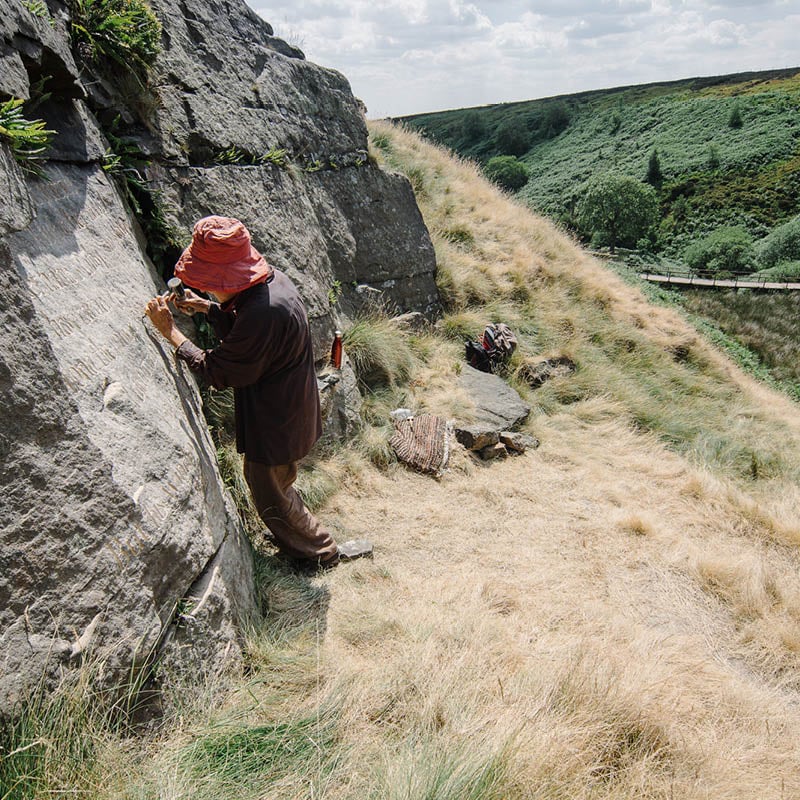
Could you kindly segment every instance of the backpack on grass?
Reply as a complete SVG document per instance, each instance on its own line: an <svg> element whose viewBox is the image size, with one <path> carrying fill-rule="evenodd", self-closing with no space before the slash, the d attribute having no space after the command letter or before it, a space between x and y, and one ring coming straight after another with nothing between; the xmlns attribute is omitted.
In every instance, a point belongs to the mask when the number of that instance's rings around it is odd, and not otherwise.
<svg viewBox="0 0 800 800"><path fill-rule="evenodd" d="M484 372L494 372L497 367L508 361L518 345L516 337L509 327L503 323L486 325L481 342L466 341L465 346L466 361L474 368Z"/></svg>

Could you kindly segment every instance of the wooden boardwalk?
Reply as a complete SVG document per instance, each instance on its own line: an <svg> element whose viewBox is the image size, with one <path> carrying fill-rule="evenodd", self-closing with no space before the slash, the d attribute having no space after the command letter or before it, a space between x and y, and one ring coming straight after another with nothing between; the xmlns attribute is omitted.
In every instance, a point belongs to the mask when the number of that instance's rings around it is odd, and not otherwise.
<svg viewBox="0 0 800 800"><path fill-rule="evenodd" d="M639 277L650 282L688 286L719 288L737 288L763 290L800 290L800 282L783 282L755 281L735 278L731 279L702 278L685 274L676 275L670 274L665 275L649 273L639 273Z"/></svg>

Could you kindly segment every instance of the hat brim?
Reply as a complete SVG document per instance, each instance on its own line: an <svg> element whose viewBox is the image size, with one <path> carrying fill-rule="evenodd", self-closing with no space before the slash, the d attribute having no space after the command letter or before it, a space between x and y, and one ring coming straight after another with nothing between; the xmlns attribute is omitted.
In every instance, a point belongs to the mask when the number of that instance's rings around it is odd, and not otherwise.
<svg viewBox="0 0 800 800"><path fill-rule="evenodd" d="M268 279L272 272L272 268L258 251L251 246L249 255L236 261L219 264L198 258L190 245L184 251L175 266L174 274L182 280L184 284L201 291L212 292L237 293Z"/></svg>

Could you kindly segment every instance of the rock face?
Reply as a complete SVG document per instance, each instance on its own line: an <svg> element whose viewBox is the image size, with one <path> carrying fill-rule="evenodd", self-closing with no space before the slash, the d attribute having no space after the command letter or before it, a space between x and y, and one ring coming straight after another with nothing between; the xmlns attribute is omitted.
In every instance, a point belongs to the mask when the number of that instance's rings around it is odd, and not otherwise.
<svg viewBox="0 0 800 800"><path fill-rule="evenodd" d="M328 347L334 330L362 304L355 287L365 284L381 291L385 303L400 313L413 310L433 315L439 307L433 246L406 177L384 172L370 162L364 109L341 74L307 62L300 51L272 36L272 28L243 4L216 3L211 0L153 0L153 8L162 20L169 43L155 65L154 92L158 99L153 123L146 129L132 127L133 136L153 158L147 173L161 193L166 220L187 235L196 219L214 212L240 218L250 230L256 247L299 285L307 305L318 352ZM257 160L270 152L285 151L283 165L219 165L214 161L231 148L245 160Z"/></svg>
<svg viewBox="0 0 800 800"><path fill-rule="evenodd" d="M236 166L183 167L154 165L151 169L175 226L188 231L196 219L217 211L239 218L248 226L255 244L272 264L285 271L300 288L308 309L316 351L321 355L329 348L335 328L343 325L340 317L354 311L361 303L354 287L365 284L380 289L386 301L405 310L413 307L430 313L437 308L433 250L407 179L385 173L370 165L309 173L298 170L296 174L272 165L244 167Z"/></svg>
<svg viewBox="0 0 800 800"><path fill-rule="evenodd" d="M220 479L194 380L142 317L143 305L164 285L146 254L146 242L118 185L101 168L110 145L99 123L121 114L124 131L149 157L144 176L158 189L164 217L187 237L196 218L213 212L239 217L251 228L255 245L296 280L308 305L320 358L325 355L332 331L357 304L356 285L375 286L399 309L431 313L437 308L433 250L406 178L384 173L369 162L364 117L343 76L308 63L242 3L187 0L153 3L164 25L163 50L154 70L153 93L125 105L111 78L91 75L69 50L67 5L51 0L41 15L12 0L0 0L0 95L28 98L36 81L47 75L51 98L34 111L58 131L44 181L25 175L0 139L0 397L4 422L0 444L0 715L6 714L42 676L53 682L61 669L101 661L108 676L125 675L159 656L165 669L200 674L218 669L239 652L239 625L255 613L251 549ZM287 151L286 163L246 166L214 164L221 149L257 156L279 148Z"/></svg>
<svg viewBox="0 0 800 800"><path fill-rule="evenodd" d="M237 653L235 625L254 612L251 551L221 483L195 383L141 319L143 305L157 288L151 268L143 258L130 221L115 190L97 165L49 165L47 182L32 183L30 195L36 218L4 240L2 265L2 405L6 424L0 485L1 556L0 607L1 640L0 709L9 710L25 689L49 669L102 660L112 675L147 663L175 633L173 622L179 607L199 606L198 626L206 625L212 653L183 652L179 658L200 674L219 667L212 656Z"/></svg>

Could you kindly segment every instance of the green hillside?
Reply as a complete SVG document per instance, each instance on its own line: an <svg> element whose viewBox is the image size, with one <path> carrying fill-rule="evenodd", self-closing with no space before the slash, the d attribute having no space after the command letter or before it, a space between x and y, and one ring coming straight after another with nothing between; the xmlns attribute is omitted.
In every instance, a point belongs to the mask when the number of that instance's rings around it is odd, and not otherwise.
<svg viewBox="0 0 800 800"><path fill-rule="evenodd" d="M800 69L782 70L627 87L522 102L411 116L403 120L435 141L483 164L495 155L517 155L530 172L529 183L517 193L534 208L576 230L575 209L587 180L600 172L617 172L645 182L652 153L656 150L662 178L656 187L660 208L660 221L651 236L655 250L677 257L692 240L723 225L743 225L755 240L800 212Z"/></svg>
<svg viewBox="0 0 800 800"><path fill-rule="evenodd" d="M686 269L698 274L757 273L770 279L800 276L800 68L611 89L530 101L418 115L402 120L428 137L479 163L489 176L510 188L528 179L515 196L569 230L595 249L614 244L634 249L616 256L620 272L634 273L645 267L654 271ZM795 396L800 395L800 371L796 366L800 340L796 297L745 292L711 293L701 291L663 294L667 303L677 303L691 314L699 328L759 377L771 379ZM636 230L613 238L597 219L609 213L605 203L589 216L586 205L598 196L608 202L610 193L619 210L640 212ZM496 173L499 161L518 170L512 179Z"/></svg>

